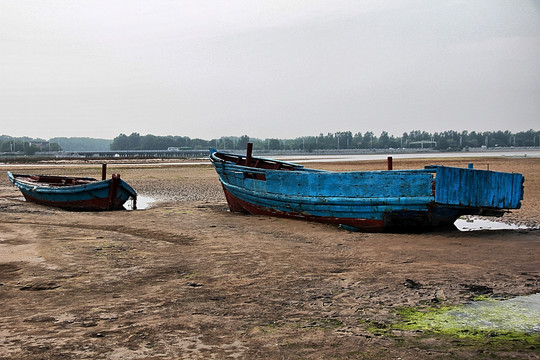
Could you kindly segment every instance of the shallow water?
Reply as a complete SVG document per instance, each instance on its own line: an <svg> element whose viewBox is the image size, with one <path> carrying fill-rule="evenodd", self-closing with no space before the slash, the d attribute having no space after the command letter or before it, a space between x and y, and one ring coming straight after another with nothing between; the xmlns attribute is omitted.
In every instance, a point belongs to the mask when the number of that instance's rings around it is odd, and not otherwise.
<svg viewBox="0 0 540 360"><path fill-rule="evenodd" d="M135 210L141 210L149 208L153 203L157 201L157 199L149 196L139 195L137 197L137 209ZM131 199L125 203L124 207L128 210L134 210L133 207L133 202Z"/></svg>
<svg viewBox="0 0 540 360"><path fill-rule="evenodd" d="M502 221L489 220L473 217L468 218L461 218L457 220L454 224L460 231L469 231L492 230L507 230L528 229L528 227L524 225L520 225L502 222Z"/></svg>
<svg viewBox="0 0 540 360"><path fill-rule="evenodd" d="M540 149L536 148L529 149L517 149L513 151L495 151L469 152L465 151L455 152L420 152L406 153L394 152L372 153L350 154L319 154L306 153L290 154L264 154L260 155L254 151L254 156L276 159L298 163L352 161L379 160L387 159L389 155L396 159L441 158L460 158L464 157L471 158L494 157L530 157L535 158L540 157ZM120 163L110 164L119 167L146 166L150 167L167 165L172 166L206 165L210 164L209 158L205 157L186 162L126 163ZM100 166L95 164L65 163L60 164L52 163L26 164L0 163L0 169L18 168L21 167L25 168L74 167L95 167ZM245 151L226 151L224 152L240 153L245 154Z"/></svg>
<svg viewBox="0 0 540 360"><path fill-rule="evenodd" d="M409 153L395 153L359 154L333 154L317 155L309 154L287 155L276 155L272 158L288 161L292 161L297 163L318 162L351 161L383 160L390 156L395 159L410 159L433 158L471 158L494 157L540 157L540 151L536 149L520 152L519 151L465 152L431 152Z"/></svg>

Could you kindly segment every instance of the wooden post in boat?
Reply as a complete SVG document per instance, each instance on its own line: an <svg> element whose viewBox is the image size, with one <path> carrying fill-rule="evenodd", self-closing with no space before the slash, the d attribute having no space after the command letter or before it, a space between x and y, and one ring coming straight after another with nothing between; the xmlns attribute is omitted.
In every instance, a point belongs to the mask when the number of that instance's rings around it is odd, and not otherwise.
<svg viewBox="0 0 540 360"><path fill-rule="evenodd" d="M393 170L393 158L391 157L387 157L387 169L389 170Z"/></svg>
<svg viewBox="0 0 540 360"><path fill-rule="evenodd" d="M252 153L253 143L249 142L247 143L246 160L246 166L251 166L252 158Z"/></svg>
<svg viewBox="0 0 540 360"><path fill-rule="evenodd" d="M118 188L120 183L120 174L113 174L112 177L109 189L108 204L108 210L113 210L115 206L115 202Z"/></svg>
<svg viewBox="0 0 540 360"><path fill-rule="evenodd" d="M103 163L105 164L102 164L102 180L105 180L106 178L107 168L107 164Z"/></svg>

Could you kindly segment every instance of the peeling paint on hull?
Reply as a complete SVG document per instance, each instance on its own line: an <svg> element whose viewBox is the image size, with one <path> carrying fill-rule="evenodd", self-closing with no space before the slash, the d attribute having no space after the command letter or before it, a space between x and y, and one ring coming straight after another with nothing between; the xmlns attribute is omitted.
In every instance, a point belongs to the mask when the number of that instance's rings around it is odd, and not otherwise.
<svg viewBox="0 0 540 360"><path fill-rule="evenodd" d="M348 226L352 228L368 231L378 232L383 230L383 220L364 219L344 218L317 216L315 216L308 213L301 213L292 211L288 212L282 211L253 204L237 198L228 191L224 186L224 191L230 210L234 212L240 212L249 213L255 215L264 215L304 220Z"/></svg>

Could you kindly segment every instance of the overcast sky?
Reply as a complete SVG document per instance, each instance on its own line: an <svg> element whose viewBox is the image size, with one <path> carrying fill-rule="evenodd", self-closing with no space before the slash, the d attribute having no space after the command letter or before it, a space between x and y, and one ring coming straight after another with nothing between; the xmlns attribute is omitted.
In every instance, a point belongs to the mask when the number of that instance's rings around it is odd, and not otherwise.
<svg viewBox="0 0 540 360"><path fill-rule="evenodd" d="M389 133L397 136L414 129L436 132L448 130L475 130L479 131L540 129L540 0L304 0L194 0L190 1L138 0L0 0L0 134L49 138L59 136L85 136L111 139L121 133L188 136L209 139L218 137L247 135L259 138L290 138L339 131Z"/></svg>

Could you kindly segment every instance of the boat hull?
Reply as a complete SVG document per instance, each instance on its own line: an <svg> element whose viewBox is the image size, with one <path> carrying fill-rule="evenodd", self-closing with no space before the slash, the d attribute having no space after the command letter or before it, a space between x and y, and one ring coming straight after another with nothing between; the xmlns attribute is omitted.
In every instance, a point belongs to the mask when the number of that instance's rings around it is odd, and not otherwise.
<svg viewBox="0 0 540 360"><path fill-rule="evenodd" d="M264 205L265 201L256 201L250 196L244 196L231 191L222 183L229 209L233 212L239 212L257 215L264 215L334 224L351 231L380 232L390 231L397 232L403 232L437 230L447 228L454 228L453 224L460 216L468 214L472 215L481 213L473 209L465 209L447 208L427 202L423 205L405 206L393 209L383 204L373 204L366 206L357 205L355 210L346 213L328 210L333 205L326 202L312 206L308 212L299 204L295 204L285 200L282 206L272 206ZM385 206L387 210L379 211Z"/></svg>
<svg viewBox="0 0 540 360"><path fill-rule="evenodd" d="M43 205L61 208L66 210L87 211L102 211L123 209L123 205L130 198L136 199L136 192L132 187L117 176L107 180L91 182L87 184L61 187L50 186L21 180L15 175L8 173L8 176L14 185L18 187L26 200L32 202Z"/></svg>
<svg viewBox="0 0 540 360"><path fill-rule="evenodd" d="M523 193L523 177L519 174L484 172L477 170L440 167L430 167L418 170L358 172L328 172L303 168L297 165L288 171L256 168L245 164L245 158L233 162L230 154L220 157L218 152L211 152L211 158L221 181L230 211L308 220L341 225L346 229L377 232L386 231L404 232L432 230L453 227L453 223L462 215L478 215L501 216L509 208L519 208ZM476 189L467 191L468 186Z"/></svg>

